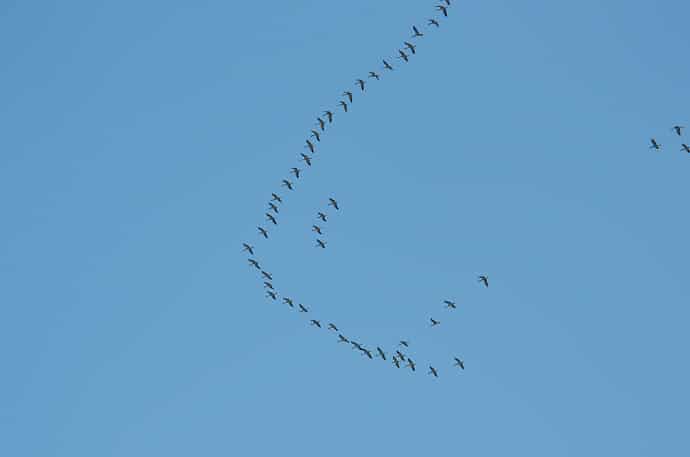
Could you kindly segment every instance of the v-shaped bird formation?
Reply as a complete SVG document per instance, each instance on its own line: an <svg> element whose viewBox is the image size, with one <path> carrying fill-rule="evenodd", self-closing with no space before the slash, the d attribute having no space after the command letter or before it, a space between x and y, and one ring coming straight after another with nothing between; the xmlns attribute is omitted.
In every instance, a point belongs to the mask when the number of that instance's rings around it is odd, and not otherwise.
<svg viewBox="0 0 690 457"><path fill-rule="evenodd" d="M365 94L370 85L382 81L385 73L394 71L397 67L407 65L418 51L416 42L432 30L440 28L443 20L449 17L451 6L451 0L443 0L441 4L435 6L439 17L428 19L425 31L415 24L411 26L411 34L396 51L395 57L401 62L393 65L393 58L380 59L383 66L379 69L368 71L366 79L355 79L353 90L344 90L336 107L331 110L326 110L316 117L316 123L310 130L303 147L307 151L299 153L299 160L307 168L292 167L287 178L282 179L280 187L288 193L295 191L306 170L311 168L314 164L320 144L337 116L344 115L355 102L356 97ZM411 345L408 340L400 340L398 345L387 353L382 346L365 344L345 335L334 323L329 322L326 327L321 325L323 321L312 317L314 313L309 308L287 296L279 294L274 286L273 275L265 270L257 258L255 246L243 242L243 251L252 256L248 260L250 267L259 271L266 298L272 301L281 301L297 312L306 314L309 325L323 332L333 332L337 337L336 342L349 345L369 360L379 359L397 368L409 368L411 372L416 372L417 364L410 355ZM324 206L315 216L316 220L311 223L311 229L315 237L314 247L320 250L327 249L326 230L330 215L341 210L340 204L334 197L330 197L324 202ZM281 195L272 191L263 225L257 226L259 238L270 240L269 229L276 229L279 225L279 218L284 201ZM438 306L450 313L457 309L456 302L449 300L441 300ZM454 356L447 364L453 369L465 370L464 361ZM438 378L440 370L428 363L428 375ZM489 288L489 278L485 275L479 275L476 280L485 287ZM433 328L441 325L441 320L429 316L429 326Z"/></svg>

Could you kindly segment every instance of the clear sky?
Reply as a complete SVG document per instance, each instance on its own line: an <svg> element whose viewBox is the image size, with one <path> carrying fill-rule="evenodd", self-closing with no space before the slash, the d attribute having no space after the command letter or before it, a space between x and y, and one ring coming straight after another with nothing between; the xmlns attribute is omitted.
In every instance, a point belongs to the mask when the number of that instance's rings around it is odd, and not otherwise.
<svg viewBox="0 0 690 457"><path fill-rule="evenodd" d="M0 361L0 454L8 456L342 456L363 455L688 456L690 272L690 159L670 129L673 124L690 125L690 4L686 1L455 1L439 30L428 30L425 19L438 16L432 1L196 1L3 1L0 5ZM391 353L400 338L409 339L417 373L364 357L283 303L269 301L240 244L253 244L279 292L309 306L311 317L336 324L345 335ZM338 111L323 136L313 163L291 193L279 185L298 158L317 114L337 107L341 92L372 70L380 71L384 56L396 67L356 96L347 116ZM256 233L272 190L286 197L276 227L266 242ZM342 206L324 225L327 249L316 249L310 227L330 196ZM408 65L393 57L415 23L426 33ZM660 153L647 148L652 136L664 146ZM458 310L444 310L442 299L455 299ZM488 290L476 283L477 274L489 275ZM452 367L453 355L465 360L465 371ZM426 374L429 362L439 369L438 380ZM442 320L431 330L428 318Z"/></svg>

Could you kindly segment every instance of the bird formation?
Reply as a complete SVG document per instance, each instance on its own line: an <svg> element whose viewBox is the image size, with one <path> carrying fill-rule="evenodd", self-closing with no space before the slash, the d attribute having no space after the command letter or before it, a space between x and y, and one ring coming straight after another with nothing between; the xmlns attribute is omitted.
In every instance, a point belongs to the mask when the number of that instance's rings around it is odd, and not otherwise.
<svg viewBox="0 0 690 457"><path fill-rule="evenodd" d="M388 353L380 346L369 346L343 334L339 328L330 321L324 329L321 320L312 317L311 310L301 303L297 303L291 298L278 293L274 284L272 274L266 271L257 259L255 247L247 243L243 243L243 251L251 256L248 260L250 266L259 272L262 280L266 298L272 301L279 301L280 297L283 303L300 313L308 314L309 319L308 324L318 330L332 332L337 335L337 342L349 345L363 356L371 360L375 358L387 362L398 369L408 368L415 373L417 365L410 353L410 342L402 339L395 350ZM327 127L333 123L338 109L326 110L316 118L316 122L304 144L305 151L299 153L299 160L309 169L314 163L314 158L317 153L317 147L324 138ZM356 79L352 90L344 90L337 105L343 114L348 112L349 107L353 105L355 98L355 93L364 94L372 81L379 81L383 78L380 71L390 72L395 70L390 59L383 59L381 70L369 71L366 79ZM265 224L257 226L259 237L269 240L269 228L276 228L279 224L278 220L284 201L282 195L272 192L265 215ZM317 220L312 225L311 231L315 233L316 239L315 247L325 249L327 245L324 228L329 216L326 211L331 208L335 211L341 210L338 201L330 196L325 209L316 213ZM397 51L396 58L407 64L417 52L417 45L414 41L426 35L417 25L412 25L412 35ZM282 179L280 185L288 194L294 191L305 170L298 167L292 167L288 178ZM435 7L440 17L428 19L426 33L441 26L441 17L448 18L451 0L445 0ZM449 365L464 371L464 361L455 356ZM429 363L428 375L439 378L439 370ZM456 303L450 300L444 300L445 308L451 311L457 309ZM441 321L430 316L430 327L440 326ZM489 284L487 276L483 275L477 278L486 288Z"/></svg>
<svg viewBox="0 0 690 457"><path fill-rule="evenodd" d="M675 136L682 138L685 127L680 125L674 125L670 130L675 133ZM659 150L658 151L662 150L662 144L658 142L655 138L650 138L650 144L649 149ZM683 142L682 139L680 145L681 147L680 152L690 153L690 147L688 144L689 142Z"/></svg>

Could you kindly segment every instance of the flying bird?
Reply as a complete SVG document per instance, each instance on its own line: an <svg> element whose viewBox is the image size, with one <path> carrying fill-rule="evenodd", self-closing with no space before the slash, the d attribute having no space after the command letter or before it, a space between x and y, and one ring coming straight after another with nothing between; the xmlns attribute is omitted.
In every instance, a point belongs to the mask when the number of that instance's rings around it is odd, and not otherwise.
<svg viewBox="0 0 690 457"><path fill-rule="evenodd" d="M682 148L681 151L686 151L684 152L690 153L690 147L686 144L682 144Z"/></svg>
<svg viewBox="0 0 690 457"><path fill-rule="evenodd" d="M445 303L447 308L457 309L456 308L456 303L452 301L448 300L444 300L444 304Z"/></svg>
<svg viewBox="0 0 690 457"><path fill-rule="evenodd" d="M436 377L438 378L438 374L436 369L432 366L429 366L430 370L428 374L432 374Z"/></svg>
<svg viewBox="0 0 690 457"><path fill-rule="evenodd" d="M654 149L659 150L661 149L661 145L653 138L651 140L651 144L650 149Z"/></svg>
<svg viewBox="0 0 690 457"><path fill-rule="evenodd" d="M287 297L283 297L283 302L287 304L291 307L295 307L294 306L293 300Z"/></svg>
<svg viewBox="0 0 690 457"><path fill-rule="evenodd" d="M277 296L276 293L270 290L268 290L266 296L272 298L273 300L277 300Z"/></svg>
<svg viewBox="0 0 690 457"><path fill-rule="evenodd" d="M309 140L306 140L306 145L309 149L312 154L315 152L315 148L313 143Z"/></svg>
<svg viewBox="0 0 690 457"><path fill-rule="evenodd" d="M415 371L415 368L416 366L414 362L411 358L408 357L408 364L407 362L406 367L409 367L413 370L411 371Z"/></svg>
<svg viewBox="0 0 690 457"><path fill-rule="evenodd" d="M411 36L414 38L416 37L420 37L424 36L424 34L420 32L416 26L412 26L413 32L415 33Z"/></svg>
<svg viewBox="0 0 690 457"><path fill-rule="evenodd" d="M405 52L401 50L399 50L399 58L403 59L406 62L410 61L408 59L407 53L406 55Z"/></svg>
<svg viewBox="0 0 690 457"><path fill-rule="evenodd" d="M293 187L293 183L288 180L284 179L282 181L282 186L284 186L286 187L290 190L294 190Z"/></svg>
<svg viewBox="0 0 690 457"><path fill-rule="evenodd" d="M333 330L337 332L338 330L338 329L333 323L329 323L328 325L328 329Z"/></svg>
<svg viewBox="0 0 690 457"><path fill-rule="evenodd" d="M404 43L407 48L413 53L411 54L416 54L416 46L406 41Z"/></svg>
<svg viewBox="0 0 690 457"><path fill-rule="evenodd" d="M396 350L396 353L399 359L403 361L405 361L406 360L405 355L398 350Z"/></svg>
<svg viewBox="0 0 690 457"><path fill-rule="evenodd" d="M329 124L330 123L331 123L333 119L333 113L330 111L325 111L323 114L327 116Z"/></svg>
<svg viewBox="0 0 690 457"><path fill-rule="evenodd" d="M268 238L268 233L265 229L261 227L257 227L257 228L263 237L264 236L267 240Z"/></svg>
<svg viewBox="0 0 690 457"><path fill-rule="evenodd" d="M350 341L350 344L353 344L353 349L357 348L355 349L363 350L362 346L358 343L354 341Z"/></svg>
<svg viewBox="0 0 690 457"><path fill-rule="evenodd" d="M369 78L375 78L376 80L380 80L380 75L375 72L371 71L369 73Z"/></svg>
<svg viewBox="0 0 690 457"><path fill-rule="evenodd" d="M393 360L393 364L398 368L400 368L400 361L394 356L392 360Z"/></svg>
<svg viewBox="0 0 690 457"><path fill-rule="evenodd" d="M682 131L685 127L683 126L677 125L673 127L673 129L678 136L680 136L682 135Z"/></svg>
<svg viewBox="0 0 690 457"><path fill-rule="evenodd" d="M384 69L391 70L392 72L393 68L386 60L383 60L384 68Z"/></svg>
<svg viewBox="0 0 690 457"><path fill-rule="evenodd" d="M304 306L302 304L298 304L299 308L300 308L300 312L307 313L308 311L308 309Z"/></svg>
<svg viewBox="0 0 690 457"><path fill-rule="evenodd" d="M312 226L312 230L320 235L322 235L323 234L321 228L319 226L315 225Z"/></svg>
<svg viewBox="0 0 690 457"><path fill-rule="evenodd" d="M429 19L428 24L429 25L433 25L437 27L441 26L440 25L435 19Z"/></svg>
<svg viewBox="0 0 690 457"><path fill-rule="evenodd" d="M254 247L246 243L242 243L243 245L243 251L246 251L250 253L250 255L254 255Z"/></svg>
<svg viewBox="0 0 690 457"><path fill-rule="evenodd" d="M319 117L318 116L317 121L319 126L322 131L326 130L325 129L325 122Z"/></svg>
<svg viewBox="0 0 690 457"><path fill-rule="evenodd" d="M267 220L271 221L274 225L277 225L277 222L274 216L269 213L266 213Z"/></svg>
<svg viewBox="0 0 690 457"><path fill-rule="evenodd" d="M282 203L282 199L277 195L278 194L272 193L272 200L270 201L276 201L280 203Z"/></svg>
<svg viewBox="0 0 690 457"><path fill-rule="evenodd" d="M338 204L336 200L332 198L329 198L329 206L333 206L336 210L339 210L339 208Z"/></svg>
<svg viewBox="0 0 690 457"><path fill-rule="evenodd" d="M274 288L272 284L272 283L265 281L264 282L264 287L269 289L274 290Z"/></svg>
<svg viewBox="0 0 690 457"><path fill-rule="evenodd" d="M326 245L327 244L323 241L319 239L317 239L316 242L317 242L317 246L323 248L321 249L325 249Z"/></svg>
<svg viewBox="0 0 690 457"><path fill-rule="evenodd" d="M312 326L318 326L316 327L321 328L321 326L320 321L313 319L310 322Z"/></svg>
<svg viewBox="0 0 690 457"><path fill-rule="evenodd" d="M365 348L359 349L364 353L371 359L373 359L373 357L371 353L368 349Z"/></svg>
<svg viewBox="0 0 690 457"><path fill-rule="evenodd" d="M409 347L409 342L404 340L401 340L399 344L399 346Z"/></svg>
<svg viewBox="0 0 690 457"><path fill-rule="evenodd" d="M382 358L384 361L387 360L384 351L379 347L377 347L378 356Z"/></svg>
<svg viewBox="0 0 690 457"><path fill-rule="evenodd" d="M263 270L261 270L261 272L262 276L270 281L274 280L273 279L272 275L269 273Z"/></svg>
<svg viewBox="0 0 690 457"><path fill-rule="evenodd" d="M485 275L482 275L478 276L478 282L482 282L488 289L489 286L488 277Z"/></svg>
<svg viewBox="0 0 690 457"><path fill-rule="evenodd" d="M341 342L349 343L349 341L346 337L341 334L338 334L339 340L338 342L340 343Z"/></svg>
<svg viewBox="0 0 690 457"><path fill-rule="evenodd" d="M311 130L311 136L315 138L319 143L320 141L320 136L319 132L315 130Z"/></svg>
<svg viewBox="0 0 690 457"><path fill-rule="evenodd" d="M365 81L361 79L357 79L356 82L356 84L360 86L361 91L364 91Z"/></svg>
<svg viewBox="0 0 690 457"><path fill-rule="evenodd" d="M430 318L431 323L431 327L436 326L440 324L440 321L438 321L432 318Z"/></svg>
<svg viewBox="0 0 690 457"><path fill-rule="evenodd" d="M308 166L310 166L312 165L311 161L311 157L303 153L300 153L300 154L302 158L301 160L305 162Z"/></svg>
<svg viewBox="0 0 690 457"><path fill-rule="evenodd" d="M340 101L339 104L343 107L344 111L344 112L348 112L348 106L346 102L344 101Z"/></svg>
<svg viewBox="0 0 690 457"><path fill-rule="evenodd" d="M464 362L458 358L456 357L454 357L455 362L454 366L458 366L459 367L463 370L464 370Z"/></svg>
<svg viewBox="0 0 690 457"><path fill-rule="evenodd" d="M318 212L317 217L323 221L323 222L327 222L327 217L324 213L320 212Z"/></svg>
<svg viewBox="0 0 690 457"><path fill-rule="evenodd" d="M437 4L436 9L442 12L445 17L449 16L448 15L447 10L447 6L442 5L438 5Z"/></svg>
<svg viewBox="0 0 690 457"><path fill-rule="evenodd" d="M291 169L291 173L298 179L299 179L301 170L298 168L294 167Z"/></svg>
<svg viewBox="0 0 690 457"><path fill-rule="evenodd" d="M274 204L271 202L269 202L269 209L273 211L277 214L279 213L278 207Z"/></svg>
<svg viewBox="0 0 690 457"><path fill-rule="evenodd" d="M451 4L450 0L443 0L446 4L446 5L450 6Z"/></svg>
<svg viewBox="0 0 690 457"><path fill-rule="evenodd" d="M350 103L354 102L353 101L353 96L352 92L348 91L346 91L341 95L349 97L348 98Z"/></svg>
<svg viewBox="0 0 690 457"><path fill-rule="evenodd" d="M256 260L252 259L248 259L248 261L251 265L260 270L261 270L261 268L259 264Z"/></svg>

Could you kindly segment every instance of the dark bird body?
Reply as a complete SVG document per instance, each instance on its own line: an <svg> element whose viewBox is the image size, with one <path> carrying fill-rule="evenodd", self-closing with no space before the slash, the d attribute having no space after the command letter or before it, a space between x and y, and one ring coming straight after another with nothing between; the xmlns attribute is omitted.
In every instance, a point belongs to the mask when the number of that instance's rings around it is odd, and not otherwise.
<svg viewBox="0 0 690 457"><path fill-rule="evenodd" d="M291 181L284 179L282 181L282 186L286 187L290 190L294 190L293 188L293 184Z"/></svg>
<svg viewBox="0 0 690 457"><path fill-rule="evenodd" d="M318 212L317 217L323 221L323 222L327 222L327 217L324 213L320 212Z"/></svg>
<svg viewBox="0 0 690 457"><path fill-rule="evenodd" d="M322 231L320 227L316 225L313 225L312 227L312 231L313 231L319 234L319 235L323 235Z"/></svg>
<svg viewBox="0 0 690 457"><path fill-rule="evenodd" d="M424 35L424 34L420 32L416 26L412 26L413 32L412 38L421 37L425 36Z"/></svg>
<svg viewBox="0 0 690 457"><path fill-rule="evenodd" d="M454 357L455 362L454 366L458 366L459 367L463 370L464 370L464 362L458 358L456 357Z"/></svg>
<svg viewBox="0 0 690 457"><path fill-rule="evenodd" d="M329 206L333 206L336 210L339 210L339 208L338 204L336 200L332 198L329 198Z"/></svg>
<svg viewBox="0 0 690 457"><path fill-rule="evenodd" d="M306 154L302 153L300 153L302 157L302 159L301 160L305 162L308 166L312 166L311 157Z"/></svg>
<svg viewBox="0 0 690 457"><path fill-rule="evenodd" d="M431 327L432 327L436 326L440 324L440 321L438 321L432 318L430 318L431 323Z"/></svg>
<svg viewBox="0 0 690 457"><path fill-rule="evenodd" d="M269 273L263 270L261 270L261 272L262 276L270 281L274 280L273 279L272 275Z"/></svg>
<svg viewBox="0 0 690 457"><path fill-rule="evenodd" d="M651 140L651 144L650 149L660 150L661 149L661 145L653 138Z"/></svg>
<svg viewBox="0 0 690 457"><path fill-rule="evenodd" d="M313 319L310 322L312 326L318 326L316 327L321 328L321 326L320 321Z"/></svg>
<svg viewBox="0 0 690 457"><path fill-rule="evenodd" d="M269 213L266 213L267 220L271 222L275 225L277 225L277 221L274 217L274 216Z"/></svg>
<svg viewBox="0 0 690 457"><path fill-rule="evenodd" d="M246 243L243 243L243 251L246 251L250 253L250 255L254 255L254 250L253 246L250 245Z"/></svg>
<svg viewBox="0 0 690 457"><path fill-rule="evenodd" d="M317 246L323 249L327 248L326 247L326 243L323 241L319 239L317 239L316 242L317 242Z"/></svg>
<svg viewBox="0 0 690 457"><path fill-rule="evenodd" d="M298 179L300 178L300 174L301 170L298 168L294 167L291 169L291 173Z"/></svg>
<svg viewBox="0 0 690 457"><path fill-rule="evenodd" d="M267 239L268 239L268 233L265 229L261 227L257 227L257 228L262 236Z"/></svg>
<svg viewBox="0 0 690 457"><path fill-rule="evenodd" d="M478 277L478 282L482 282L484 285L484 286L488 288L489 287L489 283L488 278L486 275L481 275L479 276Z"/></svg>
<svg viewBox="0 0 690 457"><path fill-rule="evenodd" d="M298 305L300 309L299 311L305 313L309 312L308 311L308 309L304 306L301 304Z"/></svg>
<svg viewBox="0 0 690 457"><path fill-rule="evenodd" d="M436 369L432 366L429 366L430 369L429 374L434 374L432 375L438 378L438 374Z"/></svg>
<svg viewBox="0 0 690 457"><path fill-rule="evenodd" d="M686 151L684 152L690 153L690 147L686 144L682 144L682 148L681 151Z"/></svg>
<svg viewBox="0 0 690 457"><path fill-rule="evenodd" d="M256 260L252 259L248 259L248 261L251 265L260 270L261 270L261 268L259 264Z"/></svg>

